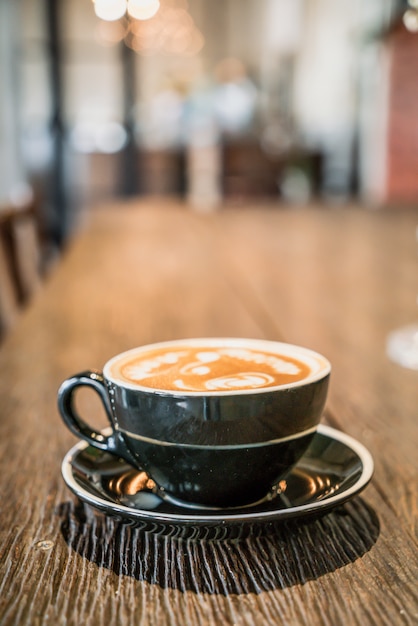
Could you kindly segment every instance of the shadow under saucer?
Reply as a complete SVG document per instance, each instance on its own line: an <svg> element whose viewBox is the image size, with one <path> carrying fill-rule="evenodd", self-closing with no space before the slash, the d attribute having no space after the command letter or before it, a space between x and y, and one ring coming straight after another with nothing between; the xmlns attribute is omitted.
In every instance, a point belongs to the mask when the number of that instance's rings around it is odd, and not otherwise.
<svg viewBox="0 0 418 626"><path fill-rule="evenodd" d="M87 504L79 500L64 503L60 508L61 532L68 546L82 557L119 575L129 576L137 580L185 592L229 595L234 594L260 593L289 587L319 578L357 560L372 548L379 536L380 526L375 512L358 496L319 518L294 519L268 524L261 535L248 535L245 539L209 540L191 540L146 531L97 512Z"/></svg>
<svg viewBox="0 0 418 626"><path fill-rule="evenodd" d="M61 531L66 543L84 558L116 573L166 588L212 594L232 594L255 593L288 587L321 577L358 559L371 549L379 536L380 526L376 514L357 494L368 484L373 472L373 462L367 450L352 438L329 427L321 426L304 456L288 474L274 497L251 507L213 511L206 509L191 509L162 500L154 491L146 474L138 472L121 460L92 448L81 442L69 451L63 462L63 475L67 484L78 497L76 501L66 502L60 506Z"/></svg>

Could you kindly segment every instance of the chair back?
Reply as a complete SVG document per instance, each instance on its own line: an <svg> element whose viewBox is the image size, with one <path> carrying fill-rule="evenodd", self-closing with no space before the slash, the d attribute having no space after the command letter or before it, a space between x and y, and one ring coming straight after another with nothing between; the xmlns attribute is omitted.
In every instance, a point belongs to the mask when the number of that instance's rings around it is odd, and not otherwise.
<svg viewBox="0 0 418 626"><path fill-rule="evenodd" d="M0 338L11 328L16 320L20 308L30 300L41 284L41 259L36 217L33 202L29 201L24 205L6 205L0 206Z"/></svg>
<svg viewBox="0 0 418 626"><path fill-rule="evenodd" d="M12 268L10 262L10 257L2 236L0 238L0 340L4 337L13 326L18 316L19 310L19 303Z"/></svg>

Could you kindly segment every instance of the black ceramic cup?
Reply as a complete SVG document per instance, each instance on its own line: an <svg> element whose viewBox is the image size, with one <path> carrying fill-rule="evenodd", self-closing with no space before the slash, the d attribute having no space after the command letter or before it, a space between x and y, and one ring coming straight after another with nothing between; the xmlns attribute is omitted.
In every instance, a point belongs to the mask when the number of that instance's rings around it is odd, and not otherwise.
<svg viewBox="0 0 418 626"><path fill-rule="evenodd" d="M223 508L248 506L274 494L278 483L304 453L314 435L325 405L331 365L322 355L305 348L283 343L252 339L210 338L180 340L144 346L119 355L107 362L102 373L90 370L74 375L63 382L58 393L59 410L65 423L73 433L93 446L123 458L140 470L145 470L154 481L161 496L188 506ZM76 412L75 391L82 386L92 387L102 399L111 427L110 435L95 430ZM181 371L174 374L175 387L154 375L160 369L170 372L179 353L182 359ZM278 383L265 369L266 362L270 372L285 370L285 382ZM223 369L211 378L210 371L214 361L222 362ZM187 376L191 372L195 375L188 388ZM233 370L237 363L242 365L240 372Z"/></svg>

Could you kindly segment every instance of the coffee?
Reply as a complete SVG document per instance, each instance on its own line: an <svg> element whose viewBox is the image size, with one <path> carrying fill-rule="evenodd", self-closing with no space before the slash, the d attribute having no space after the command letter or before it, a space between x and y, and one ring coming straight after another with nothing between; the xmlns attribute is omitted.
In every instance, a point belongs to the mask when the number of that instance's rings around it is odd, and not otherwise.
<svg viewBox="0 0 418 626"><path fill-rule="evenodd" d="M311 372L311 366L291 356L238 345L178 344L174 346L163 346L148 350L133 351L120 355L110 363L107 372L110 378L122 383L155 389L179 392L222 392L259 389L291 384L307 378Z"/></svg>

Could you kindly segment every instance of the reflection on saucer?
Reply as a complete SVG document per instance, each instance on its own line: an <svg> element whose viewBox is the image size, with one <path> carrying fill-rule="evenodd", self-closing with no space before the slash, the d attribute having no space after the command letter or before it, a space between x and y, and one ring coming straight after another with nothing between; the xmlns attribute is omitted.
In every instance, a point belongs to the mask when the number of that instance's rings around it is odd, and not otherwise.
<svg viewBox="0 0 418 626"><path fill-rule="evenodd" d="M155 493L156 485L154 481L144 472L139 472L130 468L128 470L110 477L107 483L104 487L118 501L125 506L141 509L150 510L157 508L161 502L161 498Z"/></svg>

